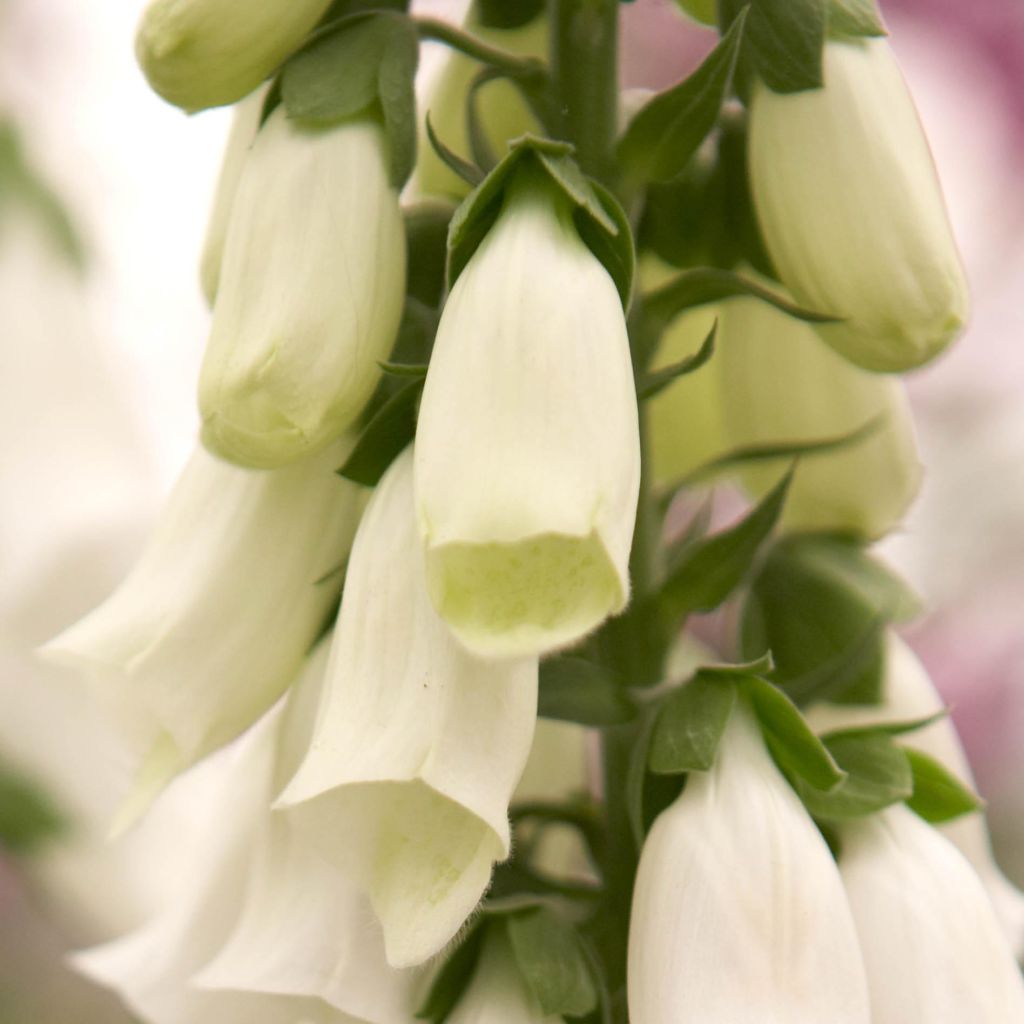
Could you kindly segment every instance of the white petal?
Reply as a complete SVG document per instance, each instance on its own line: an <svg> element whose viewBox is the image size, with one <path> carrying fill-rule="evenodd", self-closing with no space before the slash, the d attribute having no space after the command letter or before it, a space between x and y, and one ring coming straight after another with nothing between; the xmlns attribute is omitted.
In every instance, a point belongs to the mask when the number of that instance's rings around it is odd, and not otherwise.
<svg viewBox="0 0 1024 1024"><path fill-rule="evenodd" d="M328 674L328 691L309 754L280 800L283 805L301 804L294 812L330 860L355 873L383 926L389 962L398 967L418 963L440 950L453 937L487 887L493 863L509 854L507 806L530 749L536 710L537 661L482 662L465 653L433 610L426 593L412 498L412 451L402 454L377 487L353 546Z"/></svg>
<svg viewBox="0 0 1024 1024"><path fill-rule="evenodd" d="M391 969L386 962L382 932L367 901L348 878L321 857L294 823L291 810L268 811L252 840L252 859L241 913L228 941L211 963L193 979L199 987L319 998L347 1014L378 1024L408 1024L415 1009L417 987L422 983L422 972ZM274 791L291 776L308 750L313 731L327 667L328 643L322 640L288 697L277 735Z"/></svg>
<svg viewBox="0 0 1024 1024"><path fill-rule="evenodd" d="M919 489L921 473L908 401L901 382L859 369L831 351L808 325L754 298L742 298L723 303L719 325L719 346L710 371L718 374L725 431L731 448L839 438L875 421L874 433L839 451L806 456L800 460L784 509L784 522L791 529L844 531L875 539L897 527ZM741 474L743 482L757 497L777 482L786 464L784 460L752 466Z"/></svg>
<svg viewBox="0 0 1024 1024"><path fill-rule="evenodd" d="M341 567L350 545L359 511L360 490L334 473L345 452L337 446L314 459L272 473L240 470L198 449L182 475L139 562L120 587L103 605L48 644L44 653L56 660L91 671L136 732L141 747L165 755L147 762L160 773L149 780L154 791L172 775L240 733L269 708L295 676L338 594Z"/></svg>
<svg viewBox="0 0 1024 1024"><path fill-rule="evenodd" d="M740 706L734 712L710 773L691 773L681 797L657 819L643 847L634 896L629 945L629 1007L632 1024L868 1024L867 992L856 937L835 862L800 802L772 762L750 711Z"/></svg>
<svg viewBox="0 0 1024 1024"><path fill-rule="evenodd" d="M236 192L247 156L256 138L267 90L262 86L236 104L223 156L202 251L200 269L200 280L203 293L209 305L213 306L218 286L224 245Z"/></svg>
<svg viewBox="0 0 1024 1024"><path fill-rule="evenodd" d="M526 985L515 963L512 949L504 927L500 925L489 929L472 981L448 1019L449 1024L557 1024L562 1021L561 1017L544 1015Z"/></svg>
<svg viewBox="0 0 1024 1024"><path fill-rule="evenodd" d="M817 704L806 711L807 720L818 733L884 722L907 722L927 717L944 709L945 703L913 651L897 634L889 632L886 643L886 669L882 704L878 705L847 705ZM1008 881L995 862L983 812L977 811L957 818L940 826L941 832L954 843L968 860L985 887L1009 942L1018 956L1024 957L1024 894ZM974 779L962 745L951 720L945 718L925 728L907 734L903 739L906 745L922 750L944 765L955 776L973 788Z"/></svg>
<svg viewBox="0 0 1024 1024"><path fill-rule="evenodd" d="M241 17L235 0L153 0L144 12L136 36L136 56L152 88L170 102L190 112L236 102L256 88L302 42L327 8L331 0L264 0L249 6Z"/></svg>
<svg viewBox="0 0 1024 1024"><path fill-rule="evenodd" d="M636 403L626 330L620 301L610 276L577 235L567 210L558 208L549 188L524 179L511 190L503 212L457 280L444 308L423 396L416 445L417 510L426 545L428 585L434 604L467 648L486 656L530 655L572 642L624 607L629 593L627 568L639 485L639 446Z"/></svg>
<svg viewBox="0 0 1024 1024"><path fill-rule="evenodd" d="M378 361L387 358L401 317L405 275L405 238L397 195L388 182L383 128L371 119L355 120L320 132L301 128L278 107L261 129L246 159L231 212L212 327L200 377L199 394L204 444L224 457L244 465L271 467L283 465L338 438L352 424L380 377Z"/></svg>
<svg viewBox="0 0 1024 1024"><path fill-rule="evenodd" d="M751 105L749 151L751 184L764 239L782 279L804 305L848 318L845 322L819 326L820 335L844 357L871 370L903 371L931 359L957 335L967 318L967 287L929 149L910 94L886 39L831 41L825 47L825 87L781 96L758 84Z"/></svg>
<svg viewBox="0 0 1024 1024"><path fill-rule="evenodd" d="M841 869L863 949L870 990L873 1024L1004 1024L1024 1019L1024 983L980 882L965 859L947 839L900 804L868 818L857 820L842 829Z"/></svg>

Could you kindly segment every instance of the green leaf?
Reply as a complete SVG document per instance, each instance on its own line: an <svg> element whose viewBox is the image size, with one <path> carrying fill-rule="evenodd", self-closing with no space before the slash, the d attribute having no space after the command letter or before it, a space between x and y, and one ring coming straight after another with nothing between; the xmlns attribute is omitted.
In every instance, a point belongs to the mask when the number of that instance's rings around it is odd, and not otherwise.
<svg viewBox="0 0 1024 1024"><path fill-rule="evenodd" d="M886 623L904 620L916 613L920 603L901 580L869 555L862 544L852 539L828 534L804 534L787 537L775 545L753 582L741 629L744 653L751 655L770 648L777 664L772 678L800 702L822 699L858 703L877 703L880 697L884 666L883 645Z"/></svg>
<svg viewBox="0 0 1024 1024"><path fill-rule="evenodd" d="M655 598L664 616L674 619L696 612L712 610L722 603L739 584L750 569L759 550L779 519L792 476L792 469L780 481L743 520L729 529L718 533L698 543L689 552L680 554L679 564L659 589Z"/></svg>
<svg viewBox="0 0 1024 1024"><path fill-rule="evenodd" d="M734 21L725 35L696 71L679 84L653 97L632 119L618 145L618 157L627 175L643 180L663 182L679 175L717 122L722 103L729 91L746 20L745 10Z"/></svg>
<svg viewBox="0 0 1024 1024"><path fill-rule="evenodd" d="M807 441L745 446L739 447L700 465L672 486L673 491L685 486L690 486L707 478L731 469L758 462L773 461L784 458L793 459L830 453L858 444L878 432L885 421L884 414L873 417L857 428L844 434Z"/></svg>
<svg viewBox="0 0 1024 1024"><path fill-rule="evenodd" d="M713 267L699 267L686 270L665 284L645 296L645 312L657 322L666 325L685 310L736 296L751 296L762 300L795 318L812 323L829 323L842 319L830 315L805 309L776 294L772 290L731 271Z"/></svg>
<svg viewBox="0 0 1024 1024"><path fill-rule="evenodd" d="M641 850L646 833L645 796L645 785L647 777L650 748L657 719L657 708L650 707L645 710L631 751L625 786L626 809L632 836L637 851Z"/></svg>
<svg viewBox="0 0 1024 1024"><path fill-rule="evenodd" d="M698 671L694 678L667 696L659 712L653 734L648 760L650 771L660 774L672 774L710 769L736 700L736 685L731 682Z"/></svg>
<svg viewBox="0 0 1024 1024"><path fill-rule="evenodd" d="M389 12L356 14L324 27L284 65L281 75L281 96L290 117L303 124L320 128L334 125L360 114L379 109L388 136L390 180L396 188L405 183L415 163L416 125L414 82L420 45L414 24L405 15Z"/></svg>
<svg viewBox="0 0 1024 1024"><path fill-rule="evenodd" d="M598 727L625 723L635 717L636 709L616 675L604 665L577 656L565 655L548 658L540 663L539 678L538 716Z"/></svg>
<svg viewBox="0 0 1024 1024"><path fill-rule="evenodd" d="M904 747L904 751L909 761L913 776L913 795L907 802L908 806L923 819L932 823L939 824L980 809L983 805L979 797L930 755L914 748Z"/></svg>
<svg viewBox="0 0 1024 1024"><path fill-rule="evenodd" d="M581 942L574 928L553 910L543 907L508 916L505 921L518 969L544 1015L580 1017L594 1011L598 1004L597 987Z"/></svg>
<svg viewBox="0 0 1024 1024"><path fill-rule="evenodd" d="M48 795L29 778L0 762L0 849L19 855L30 855L47 842L57 838L66 830L67 824L63 816Z"/></svg>
<svg viewBox="0 0 1024 1024"><path fill-rule="evenodd" d="M574 206L574 221L584 241L608 270L618 288L624 307L628 305L632 285L633 243L625 214L607 191L583 175L572 158L573 147L569 144L527 135L511 143L508 154L467 197L453 215L449 229L447 275L450 288L454 283L500 213L506 188L514 175L528 162L543 172L547 178Z"/></svg>
<svg viewBox="0 0 1024 1024"><path fill-rule="evenodd" d="M472 187L476 187L484 178L484 173L476 164L459 156L444 143L437 135L431 122L429 110L425 119L425 127L427 138L438 157L453 173Z"/></svg>
<svg viewBox="0 0 1024 1024"><path fill-rule="evenodd" d="M706 364L714 353L718 322L716 320L697 352L675 363L656 371L645 374L637 384L637 400L647 400L658 394L678 378L696 371Z"/></svg>
<svg viewBox="0 0 1024 1024"><path fill-rule="evenodd" d="M913 792L913 779L910 763L904 750L883 731L863 731L823 736L823 742L839 766L848 775L833 789L826 794L797 779L797 790L811 814L824 820L840 820L864 816L906 799Z"/></svg>
<svg viewBox="0 0 1024 1024"><path fill-rule="evenodd" d="M887 35L875 0L828 0L828 32L830 36L875 37Z"/></svg>
<svg viewBox="0 0 1024 1024"><path fill-rule="evenodd" d="M826 0L753 0L747 26L747 43L755 68L768 87L777 93L791 93L820 87L823 83L822 57L826 30Z"/></svg>
<svg viewBox="0 0 1024 1024"><path fill-rule="evenodd" d="M375 486L393 461L414 438L416 424L416 407L424 382L422 378L412 380L389 398L377 411L367 424L354 448L342 467L337 471L340 475L356 483L371 487Z"/></svg>
<svg viewBox="0 0 1024 1024"><path fill-rule="evenodd" d="M416 1018L429 1021L433 1024L442 1024L452 1012L472 980L479 960L487 928L478 921L470 925L469 930L450 954L442 967L433 979L425 999L415 1014Z"/></svg>
<svg viewBox="0 0 1024 1024"><path fill-rule="evenodd" d="M804 780L816 789L828 792L846 777L828 749L810 728L796 706L780 689L758 676L749 676L744 682L744 688L750 697L755 713L760 721L765 740L777 763L790 775Z"/></svg>

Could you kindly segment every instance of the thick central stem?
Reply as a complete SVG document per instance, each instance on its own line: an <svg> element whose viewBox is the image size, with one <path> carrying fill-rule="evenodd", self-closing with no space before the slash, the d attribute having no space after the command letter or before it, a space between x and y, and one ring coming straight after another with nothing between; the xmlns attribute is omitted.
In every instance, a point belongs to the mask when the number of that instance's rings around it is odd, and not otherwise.
<svg viewBox="0 0 1024 1024"><path fill-rule="evenodd" d="M617 126L618 78L617 68L618 0L551 0L551 64L555 91L560 103L561 124L565 137L575 144L577 160L586 172L602 180L609 180L612 163L611 154Z"/></svg>

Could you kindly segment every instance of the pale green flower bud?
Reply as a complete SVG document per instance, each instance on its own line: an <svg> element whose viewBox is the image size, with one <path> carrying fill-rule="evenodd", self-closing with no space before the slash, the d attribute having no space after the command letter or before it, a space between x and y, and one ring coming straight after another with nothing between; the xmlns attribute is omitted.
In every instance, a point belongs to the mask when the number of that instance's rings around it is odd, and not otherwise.
<svg viewBox="0 0 1024 1024"><path fill-rule="evenodd" d="M773 762L750 710L741 704L733 712L710 772L692 772L680 797L657 818L644 844L634 890L629 939L628 992L630 1021L639 1024L869 1024L867 985L853 923L833 856L796 795Z"/></svg>
<svg viewBox="0 0 1024 1024"><path fill-rule="evenodd" d="M840 829L841 847L840 867L864 955L871 1000L871 1022L879 1024L1001 1024L1024 1020L1024 982L983 888L967 861L951 842L903 805L892 806L880 813L848 823Z"/></svg>
<svg viewBox="0 0 1024 1024"><path fill-rule="evenodd" d="M568 208L543 181L524 176L513 184L499 217L456 282L443 311L422 400L416 446L417 509L426 552L427 582L434 605L462 643L484 657L533 654L572 642L624 607L628 598L628 561L638 497L640 462L637 407L627 335L620 299L610 275L577 234Z"/></svg>
<svg viewBox="0 0 1024 1024"><path fill-rule="evenodd" d="M805 442L843 437L874 421L874 430L847 446L801 457L784 508L783 521L788 528L852 532L865 538L878 538L898 526L917 492L921 476L909 406L901 381L859 369L831 351L808 325L757 299L739 298L723 303L719 326L719 347L712 361L719 376L725 434L732 448ZM785 460L749 464L740 474L744 485L757 497L776 485Z"/></svg>
<svg viewBox="0 0 1024 1024"><path fill-rule="evenodd" d="M341 435L356 418L379 378L378 362L387 358L400 320L404 294L405 262L404 232L397 196L388 180L383 129L373 120L355 120L327 130L306 130L293 124L279 107L261 129L245 163L231 214L211 332L198 387L204 442L213 452L242 465L267 468L280 466L324 446Z"/></svg>
<svg viewBox="0 0 1024 1024"><path fill-rule="evenodd" d="M225 148L203 246L200 267L200 282L203 294L210 306L214 305L219 279L224 245L230 219L230 214L247 156L255 140L267 91L261 88L237 103Z"/></svg>
<svg viewBox="0 0 1024 1024"><path fill-rule="evenodd" d="M757 82L750 109L749 161L752 189L764 240L781 278L802 304L847 319L818 327L823 339L850 361L874 371L904 371L930 360L958 335L968 315L968 289L929 149L908 89L885 39L830 41L825 48L825 87L781 96Z"/></svg>
<svg viewBox="0 0 1024 1024"><path fill-rule="evenodd" d="M256 3L240 4L233 0L153 0L144 12L136 34L136 57L151 87L167 101L189 112L236 102L254 90L302 43L328 7L331 0L260 0Z"/></svg>

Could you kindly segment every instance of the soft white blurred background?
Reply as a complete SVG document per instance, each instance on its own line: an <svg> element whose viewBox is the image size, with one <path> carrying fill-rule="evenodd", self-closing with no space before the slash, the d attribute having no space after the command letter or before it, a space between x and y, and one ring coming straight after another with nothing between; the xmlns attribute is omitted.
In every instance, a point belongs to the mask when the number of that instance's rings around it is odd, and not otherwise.
<svg viewBox="0 0 1024 1024"><path fill-rule="evenodd" d="M88 259L80 274L60 254L39 222L0 191L0 709L0 758L44 782L78 823L73 841L28 868L0 856L0 1022L119 1022L117 1006L61 967L62 950L136 921L169 875L166 832L143 830L109 849L101 826L125 781L117 741L75 681L36 664L30 650L107 594L128 566L159 502L193 444L197 422L193 389L209 320L197 284L198 253L228 118L222 110L189 118L152 95L133 61L132 36L140 6L137 0L0 0L0 116L17 124L28 161L62 198L82 236ZM920 503L902 535L887 542L887 550L927 597L934 611L910 636L955 710L991 811L999 854L1009 873L1024 881L1024 347L1024 191L1024 6L1017 0L882 0L895 43L928 130L974 288L975 320L958 348L912 381L928 478ZM667 0L641 0L629 8L623 39L625 84L664 85L683 74L710 45L710 34L685 25ZM187 791L165 811L184 843L189 823ZM442 11L464 5L437 0L420 6Z"/></svg>

